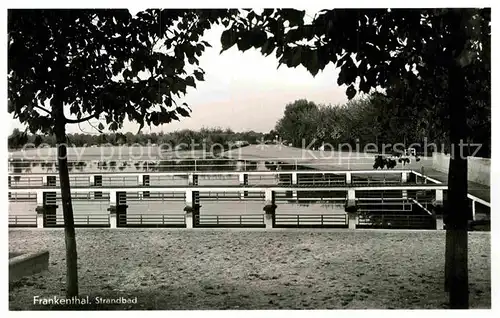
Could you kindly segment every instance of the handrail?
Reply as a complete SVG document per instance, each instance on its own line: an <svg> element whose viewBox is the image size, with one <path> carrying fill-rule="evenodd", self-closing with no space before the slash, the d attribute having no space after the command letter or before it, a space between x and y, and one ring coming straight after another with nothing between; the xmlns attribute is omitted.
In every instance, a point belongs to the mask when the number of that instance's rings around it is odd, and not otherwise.
<svg viewBox="0 0 500 318"><path fill-rule="evenodd" d="M104 171L97 171L81 173L74 173L70 172L70 178L75 177L89 177L95 175L100 175L108 177L113 176L121 177L122 176L140 176L144 175L167 176L188 176L194 173L199 176L218 175L238 175L242 174L255 175L287 175L295 173L305 175L329 174L334 175L340 175L349 173L353 174L393 174L410 173L414 170L406 169L380 170L323 170L285 170L271 171L267 170L257 171L181 171L138 171L126 172ZM58 176L58 172L34 173L15 173L9 172L9 176L13 177L18 176L42 177L51 176Z"/></svg>
<svg viewBox="0 0 500 318"><path fill-rule="evenodd" d="M78 214L74 214L74 219L75 225L101 225L110 224L110 214L84 214L86 215ZM55 224L64 222L64 216L59 214L49 214L45 216L45 221L50 223L54 222Z"/></svg>
<svg viewBox="0 0 500 318"><path fill-rule="evenodd" d="M486 206L491 208L491 203L488 202L475 196L471 194L467 194L467 197L474 201L475 201Z"/></svg>
<svg viewBox="0 0 500 318"><path fill-rule="evenodd" d="M198 192L215 192L234 191L263 192L267 190L276 192L299 191L348 191L349 189L357 191L385 191L416 190L446 190L448 186L439 184L425 185L409 185L405 184L397 185L370 186L358 185L348 185L341 186L313 186L285 185L249 185L245 186L241 185L227 186L204 185L182 186L105 186L97 188L93 187L71 187L72 192L91 192L97 189L101 192L119 191L124 192L140 192L144 191L153 192L161 192L166 191L181 192L189 189ZM39 191L54 192L59 193L61 188L45 187L39 187L37 188L12 188L8 191L12 193L17 192L17 193Z"/></svg>

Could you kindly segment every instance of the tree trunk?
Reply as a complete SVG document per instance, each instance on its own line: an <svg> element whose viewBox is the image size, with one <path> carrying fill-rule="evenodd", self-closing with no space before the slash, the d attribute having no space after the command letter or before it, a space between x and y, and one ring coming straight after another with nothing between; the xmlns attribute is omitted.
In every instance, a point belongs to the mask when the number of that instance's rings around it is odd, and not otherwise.
<svg viewBox="0 0 500 318"><path fill-rule="evenodd" d="M463 144L466 139L466 102L464 94L465 84L465 78L461 66L454 62L449 67L449 96L450 132L451 152L448 177L448 191L446 209L446 231L445 290L449 291L450 307L454 309L463 309L469 307L468 274L468 221L470 217L467 194L468 189L467 174L467 156L463 149Z"/></svg>
<svg viewBox="0 0 500 318"><path fill-rule="evenodd" d="M67 157L67 150L66 143L67 141L65 129L65 121L62 102L54 108L54 116L56 124L55 128L55 132L58 151L57 152L58 156L59 176L63 209L66 251L66 296L70 298L74 296L78 296L78 278L77 255L77 251L75 234L74 219L71 198L71 194L69 176Z"/></svg>

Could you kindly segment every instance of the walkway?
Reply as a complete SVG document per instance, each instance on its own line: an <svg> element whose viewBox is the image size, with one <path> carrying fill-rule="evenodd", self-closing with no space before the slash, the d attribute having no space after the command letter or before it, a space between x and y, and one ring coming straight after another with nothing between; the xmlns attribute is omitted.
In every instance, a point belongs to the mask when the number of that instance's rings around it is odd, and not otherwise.
<svg viewBox="0 0 500 318"><path fill-rule="evenodd" d="M470 181L468 183L468 193L485 201L490 202L490 187L474 182ZM445 173L436 170L430 167L424 167L424 174L429 177L433 178L440 181L444 183L448 183L448 175Z"/></svg>

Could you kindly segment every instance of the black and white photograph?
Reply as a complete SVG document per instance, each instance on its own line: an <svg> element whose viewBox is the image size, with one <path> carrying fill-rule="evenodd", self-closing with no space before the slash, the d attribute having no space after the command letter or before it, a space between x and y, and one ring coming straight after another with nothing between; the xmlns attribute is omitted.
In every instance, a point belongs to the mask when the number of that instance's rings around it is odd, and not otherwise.
<svg viewBox="0 0 500 318"><path fill-rule="evenodd" d="M5 116L6 200L5 247L8 251L8 311L164 311L163 317L173 312L212 311L215 318L228 312L264 315L288 311L304 315L320 310L330 317L352 310L482 309L492 313L491 184L498 169L492 171L491 5L479 2L459 6L407 4L415 6L344 7L351 3L314 3L252 2L216 5L166 2L104 3L99 8L81 1L73 9L40 3L33 7L5 8Z"/></svg>

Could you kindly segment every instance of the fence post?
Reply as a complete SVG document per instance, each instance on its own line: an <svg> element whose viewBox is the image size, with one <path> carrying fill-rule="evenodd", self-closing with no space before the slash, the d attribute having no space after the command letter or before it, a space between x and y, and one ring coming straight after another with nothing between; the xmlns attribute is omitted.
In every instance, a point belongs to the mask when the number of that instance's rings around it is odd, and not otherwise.
<svg viewBox="0 0 500 318"><path fill-rule="evenodd" d="M116 191L112 190L109 193L109 206L108 211L109 209L110 228L117 228L117 225L121 223L121 220L117 220L117 205L118 207L117 196Z"/></svg>
<svg viewBox="0 0 500 318"><path fill-rule="evenodd" d="M406 172L402 172L401 178L401 182L403 183L407 183L408 181L408 173Z"/></svg>
<svg viewBox="0 0 500 318"><path fill-rule="evenodd" d="M264 212L265 210L264 219L265 227L268 228L273 228L275 223L275 214L277 206L276 207L275 200L275 192L269 189L265 189L265 203Z"/></svg>
<svg viewBox="0 0 500 318"><path fill-rule="evenodd" d="M476 211L476 201L474 200L472 200L472 221L473 219L475 222L476 217L475 219Z"/></svg>
<svg viewBox="0 0 500 318"><path fill-rule="evenodd" d="M352 176L351 172L346 172L345 179L345 183L347 184L351 184L352 182Z"/></svg>
<svg viewBox="0 0 500 318"><path fill-rule="evenodd" d="M37 203L36 211L37 213L37 228L43 228L44 226L44 205L43 192L41 191L37 191L36 197Z"/></svg>
<svg viewBox="0 0 500 318"><path fill-rule="evenodd" d="M298 182L298 176L297 172L293 172L292 175L292 181L291 179L292 186L297 186ZM298 197L297 191L295 189L293 192L292 190L292 195L293 199L297 199Z"/></svg>
<svg viewBox="0 0 500 318"><path fill-rule="evenodd" d="M242 173L240 173L239 176L239 182L240 186L248 186L248 174ZM240 194L240 198L243 199L248 196L248 191L241 191Z"/></svg>
<svg viewBox="0 0 500 318"><path fill-rule="evenodd" d="M240 225L242 225L242 215L239 216L240 221Z"/></svg>
<svg viewBox="0 0 500 318"><path fill-rule="evenodd" d="M323 213L321 216L321 226L323 226Z"/></svg>
<svg viewBox="0 0 500 318"><path fill-rule="evenodd" d="M91 224L89 222L89 215L87 215L87 225Z"/></svg>
<svg viewBox="0 0 500 318"><path fill-rule="evenodd" d="M165 223L164 219L165 217L165 215L162 215L162 225L166 224Z"/></svg>
<svg viewBox="0 0 500 318"><path fill-rule="evenodd" d="M219 217L220 216L216 215L216 224L219 225Z"/></svg>
<svg viewBox="0 0 500 318"><path fill-rule="evenodd" d="M185 208L185 218L186 228L193 228L196 221L195 217L196 213L195 214L193 210L186 210ZM191 189L187 189L185 193L185 201L186 207L190 207L193 208L195 203L193 191Z"/></svg>
<svg viewBox="0 0 500 318"><path fill-rule="evenodd" d="M347 192L347 200L345 210L347 214L348 220L348 228L351 229L356 229L356 225L358 224L358 217L357 212L358 208L357 207L355 190L353 189L348 189Z"/></svg>
<svg viewBox="0 0 500 318"><path fill-rule="evenodd" d="M300 223L299 216L300 215L297 215L297 226L298 228Z"/></svg>

